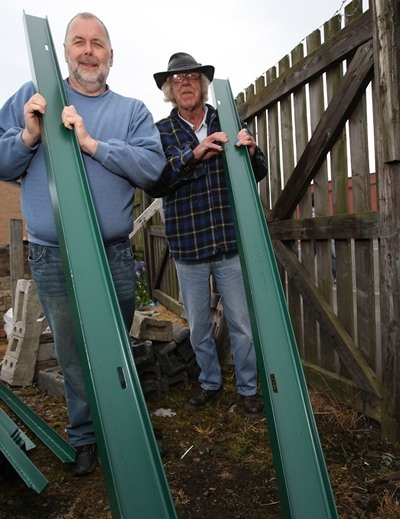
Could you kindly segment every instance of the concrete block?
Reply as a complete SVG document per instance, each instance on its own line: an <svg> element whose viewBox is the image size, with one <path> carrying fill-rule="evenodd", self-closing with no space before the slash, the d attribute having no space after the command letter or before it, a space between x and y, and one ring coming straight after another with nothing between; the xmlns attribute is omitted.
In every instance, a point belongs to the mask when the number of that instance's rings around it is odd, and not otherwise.
<svg viewBox="0 0 400 519"><path fill-rule="evenodd" d="M155 362L152 344L152 341L148 340L136 340L131 338L132 351L135 365L138 370L147 366L151 366Z"/></svg>
<svg viewBox="0 0 400 519"><path fill-rule="evenodd" d="M33 381L35 367L39 345L39 337L21 337L11 334L6 353L3 360L0 375L0 379L12 386L24 386L31 385Z"/></svg>
<svg viewBox="0 0 400 519"><path fill-rule="evenodd" d="M194 358L195 354L193 349L189 340L185 340L187 341L181 342L182 343L176 345L176 348L175 353L178 359L185 363L185 364L189 362Z"/></svg>
<svg viewBox="0 0 400 519"><path fill-rule="evenodd" d="M157 359L160 364L162 373L168 375L168 377L172 377L184 370L185 370L185 365L179 361L174 352L176 345L172 340L168 343L163 345L154 344L154 352Z"/></svg>
<svg viewBox="0 0 400 519"><path fill-rule="evenodd" d="M59 369L58 363L56 359L50 359L46 360L36 361L33 382L36 383L38 382L39 373L42 371L52 368L57 368Z"/></svg>
<svg viewBox="0 0 400 519"><path fill-rule="evenodd" d="M15 298L15 301L13 317L15 323L22 322L27 324L32 323L43 317L43 312L36 290L35 284L33 280L19 279L17 283Z"/></svg>
<svg viewBox="0 0 400 519"><path fill-rule="evenodd" d="M41 390L45 391L51 395L59 397L65 398L64 385L64 379L63 375L58 366L42 370L38 374L38 386Z"/></svg>
<svg viewBox="0 0 400 519"><path fill-rule="evenodd" d="M7 350L3 360L0 375L0 379L12 386L26 386L32 384L34 377L35 367L39 345L40 337L46 323L33 280L20 279L17 284L12 329L9 339Z"/></svg>
<svg viewBox="0 0 400 519"><path fill-rule="evenodd" d="M56 359L55 344L54 342L43 342L45 343L40 342L39 345L37 355L37 362Z"/></svg>
<svg viewBox="0 0 400 519"><path fill-rule="evenodd" d="M172 327L172 338L175 342L175 343L179 344L185 341L189 338L190 332L189 328L187 327L183 327L173 322Z"/></svg>
<svg viewBox="0 0 400 519"><path fill-rule="evenodd" d="M136 311L134 317L130 333L134 338L155 341L163 341L167 342L172 340L172 323L169 321L156 319L140 312Z"/></svg>
<svg viewBox="0 0 400 519"><path fill-rule="evenodd" d="M147 380L152 379L161 380L161 376L162 376L160 364L156 361L150 366L148 366L142 369L140 368L138 369L138 373L139 379L141 383Z"/></svg>
<svg viewBox="0 0 400 519"><path fill-rule="evenodd" d="M167 342L154 342L153 347L155 355L156 354L163 356L165 356L176 349L176 343L172 340L171 340Z"/></svg>

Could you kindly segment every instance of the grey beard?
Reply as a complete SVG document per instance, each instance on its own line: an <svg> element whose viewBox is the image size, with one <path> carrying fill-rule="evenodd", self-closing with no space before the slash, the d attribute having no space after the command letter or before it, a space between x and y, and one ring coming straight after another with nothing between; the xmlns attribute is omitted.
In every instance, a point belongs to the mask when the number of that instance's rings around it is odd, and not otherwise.
<svg viewBox="0 0 400 519"><path fill-rule="evenodd" d="M105 74L101 72L97 74L97 76L92 77L88 78L83 74L77 71L73 71L71 75L74 77L75 81L90 92L99 90L100 88L104 86L106 82L106 78Z"/></svg>

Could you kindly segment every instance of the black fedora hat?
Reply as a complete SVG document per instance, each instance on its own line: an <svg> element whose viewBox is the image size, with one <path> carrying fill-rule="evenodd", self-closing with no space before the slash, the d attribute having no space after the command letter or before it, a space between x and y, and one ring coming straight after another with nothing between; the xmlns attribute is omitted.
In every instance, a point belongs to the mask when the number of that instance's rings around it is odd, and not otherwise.
<svg viewBox="0 0 400 519"><path fill-rule="evenodd" d="M167 71L155 73L153 76L159 89L161 89L162 85L166 81L167 77L173 74L188 71L198 71L204 73L209 80L212 81L214 74L214 67L210 65L203 65L199 63L190 55L183 52L179 52L172 55L169 60L168 67Z"/></svg>

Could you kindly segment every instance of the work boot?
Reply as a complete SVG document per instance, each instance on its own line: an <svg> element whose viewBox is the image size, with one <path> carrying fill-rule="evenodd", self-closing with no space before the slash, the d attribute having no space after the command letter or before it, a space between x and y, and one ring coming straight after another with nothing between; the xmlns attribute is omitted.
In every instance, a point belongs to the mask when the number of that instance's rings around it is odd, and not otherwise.
<svg viewBox="0 0 400 519"><path fill-rule="evenodd" d="M94 442L93 444L87 444L80 446L76 448L77 453L75 462L73 463L71 468L71 472L73 476L83 476L87 475L91 473L95 470L97 463L97 446Z"/></svg>
<svg viewBox="0 0 400 519"><path fill-rule="evenodd" d="M185 409L191 412L199 411L208 403L220 397L223 391L222 387L216 390L208 390L201 387L199 392L192 394L185 404Z"/></svg>
<svg viewBox="0 0 400 519"><path fill-rule="evenodd" d="M251 420L253 420L262 417L264 413L263 403L258 398L257 394L248 396L240 395L242 406L242 412L244 416Z"/></svg>

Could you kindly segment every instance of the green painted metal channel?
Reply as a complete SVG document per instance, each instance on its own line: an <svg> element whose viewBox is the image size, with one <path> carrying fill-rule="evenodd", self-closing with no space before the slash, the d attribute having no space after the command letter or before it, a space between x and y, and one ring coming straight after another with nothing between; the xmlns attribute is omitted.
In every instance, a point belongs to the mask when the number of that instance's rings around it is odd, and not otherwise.
<svg viewBox="0 0 400 519"><path fill-rule="evenodd" d="M76 456L76 450L67 442L43 420L37 415L2 382L0 380L0 397L4 402L35 434L38 438L46 444L59 459L65 463L70 463L74 461Z"/></svg>
<svg viewBox="0 0 400 519"><path fill-rule="evenodd" d="M213 80L215 100L222 129L228 136L230 141L224 146L228 175L228 182L235 222L235 227L246 290L247 301L252 323L252 327L275 466L283 514L284 518L309 519L337 518L337 512L315 422L299 355L271 243L247 150L235 147L234 143L241 126L228 80Z"/></svg>
<svg viewBox="0 0 400 519"><path fill-rule="evenodd" d="M24 19L33 78L36 88L47 100L47 111L42 121L42 138L57 229L69 294L71 311L78 340L88 396L96 433L102 467L113 517L157 519L177 517L158 450L146 405L133 361L130 342L124 325L109 269L78 143L74 133L62 126L61 115L63 107L68 104L47 19L24 15Z"/></svg>
<svg viewBox="0 0 400 519"><path fill-rule="evenodd" d="M35 446L8 416L3 409L0 408L0 451L13 467L26 484L26 485L37 493L41 493L43 489L47 486L48 481L27 456L25 451Z"/></svg>

